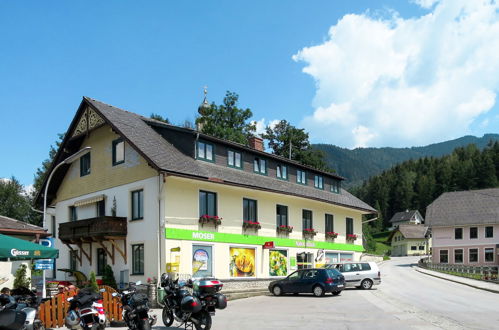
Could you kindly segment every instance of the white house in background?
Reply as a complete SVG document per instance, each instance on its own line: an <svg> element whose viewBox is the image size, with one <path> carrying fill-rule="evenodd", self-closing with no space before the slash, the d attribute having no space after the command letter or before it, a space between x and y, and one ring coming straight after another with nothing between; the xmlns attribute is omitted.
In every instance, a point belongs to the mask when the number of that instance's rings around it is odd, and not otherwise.
<svg viewBox="0 0 499 330"><path fill-rule="evenodd" d="M396 229L399 225L404 224L416 224L414 225L424 224L424 219L418 210L407 210L402 212L398 212L391 217L390 221L391 225L390 230Z"/></svg>

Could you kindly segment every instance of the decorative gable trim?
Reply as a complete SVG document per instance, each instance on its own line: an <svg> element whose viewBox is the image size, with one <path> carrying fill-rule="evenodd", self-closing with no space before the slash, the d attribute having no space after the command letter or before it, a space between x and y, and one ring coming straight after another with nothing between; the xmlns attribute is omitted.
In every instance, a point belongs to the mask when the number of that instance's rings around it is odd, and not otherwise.
<svg viewBox="0 0 499 330"><path fill-rule="evenodd" d="M82 114L76 127L71 136L72 138L83 134L88 134L92 130L101 126L105 124L105 122L103 118L97 114L95 110L87 106Z"/></svg>

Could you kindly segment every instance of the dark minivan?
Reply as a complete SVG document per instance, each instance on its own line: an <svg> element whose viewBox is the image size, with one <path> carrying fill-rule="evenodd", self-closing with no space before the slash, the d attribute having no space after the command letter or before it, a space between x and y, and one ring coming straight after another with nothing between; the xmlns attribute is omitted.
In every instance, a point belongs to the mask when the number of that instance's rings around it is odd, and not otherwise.
<svg viewBox="0 0 499 330"><path fill-rule="evenodd" d="M344 277L337 269L303 269L294 272L285 278L280 280L272 281L269 285L269 291L276 296L289 293L312 293L317 297L324 296L325 292L330 292L334 295L339 295L344 288Z"/></svg>

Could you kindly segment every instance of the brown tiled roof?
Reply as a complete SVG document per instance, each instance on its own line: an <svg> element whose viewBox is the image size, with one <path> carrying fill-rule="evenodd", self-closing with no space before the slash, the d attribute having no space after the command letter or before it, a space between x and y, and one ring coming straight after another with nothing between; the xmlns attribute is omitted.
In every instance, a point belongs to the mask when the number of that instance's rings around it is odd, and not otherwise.
<svg viewBox="0 0 499 330"><path fill-rule="evenodd" d="M370 213L376 213L375 209L352 195L344 189L338 194L269 177L243 171L198 160L181 152L165 139L155 130L151 127L152 120L84 96L84 102L88 103L92 108L102 116L105 121L147 160L150 165L159 171L163 171L173 175L186 176L203 180L209 180L256 189L299 196L361 210ZM333 174L328 174L335 177L342 178ZM167 127L163 123L156 122ZM178 129L176 126L170 129ZM275 156L265 153L270 156Z"/></svg>
<svg viewBox="0 0 499 330"><path fill-rule="evenodd" d="M426 224L430 226L450 226L476 224L499 224L499 188L494 189L472 190L468 191L450 192L444 193L428 206L426 214Z"/></svg>
<svg viewBox="0 0 499 330"><path fill-rule="evenodd" d="M0 233L9 234L40 234L44 236L48 235L46 231L41 227L34 225L18 220L8 217L0 215Z"/></svg>
<svg viewBox="0 0 499 330"><path fill-rule="evenodd" d="M406 225L399 225L398 229L406 239L412 239L425 238L427 231L428 227L427 227L423 225L408 224Z"/></svg>

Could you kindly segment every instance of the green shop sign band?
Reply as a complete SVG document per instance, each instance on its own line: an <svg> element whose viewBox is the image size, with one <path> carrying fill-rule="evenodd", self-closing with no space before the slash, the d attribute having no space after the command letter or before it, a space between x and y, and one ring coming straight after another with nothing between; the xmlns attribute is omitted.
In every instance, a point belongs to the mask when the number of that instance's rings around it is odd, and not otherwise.
<svg viewBox="0 0 499 330"><path fill-rule="evenodd" d="M274 241L275 246L284 247L294 247L311 248L329 250L354 251L364 252L363 246L359 245L328 242L302 240L298 240L286 238L281 238L265 236L259 236L224 233L199 231L173 228L165 228L165 238L170 239L200 241L204 241L224 243L255 245L263 245L269 241Z"/></svg>

